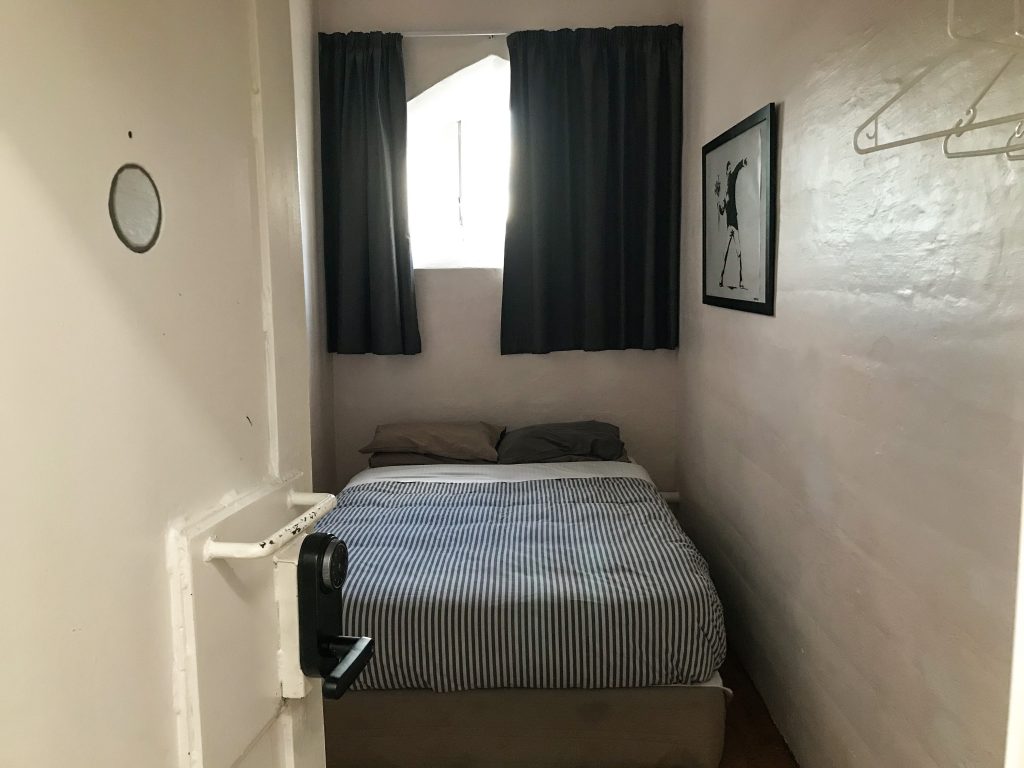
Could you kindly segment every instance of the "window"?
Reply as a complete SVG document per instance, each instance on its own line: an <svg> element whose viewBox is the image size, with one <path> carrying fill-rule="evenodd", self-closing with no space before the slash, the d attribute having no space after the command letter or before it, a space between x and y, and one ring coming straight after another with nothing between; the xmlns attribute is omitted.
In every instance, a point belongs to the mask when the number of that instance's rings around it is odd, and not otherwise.
<svg viewBox="0 0 1024 768"><path fill-rule="evenodd" d="M410 235L414 268L478 267L499 268L503 265L505 226L507 216L510 150L509 62L497 56L489 56L444 79L408 103L408 172Z"/></svg>

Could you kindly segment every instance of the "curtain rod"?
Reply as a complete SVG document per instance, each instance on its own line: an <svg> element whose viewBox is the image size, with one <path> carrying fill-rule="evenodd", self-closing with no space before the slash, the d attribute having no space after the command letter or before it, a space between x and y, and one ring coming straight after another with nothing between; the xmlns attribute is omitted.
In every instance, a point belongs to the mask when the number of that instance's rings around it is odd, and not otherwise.
<svg viewBox="0 0 1024 768"><path fill-rule="evenodd" d="M402 36L408 38L434 38L457 37L506 37L511 33L505 32L466 32L445 31L441 32L401 32Z"/></svg>

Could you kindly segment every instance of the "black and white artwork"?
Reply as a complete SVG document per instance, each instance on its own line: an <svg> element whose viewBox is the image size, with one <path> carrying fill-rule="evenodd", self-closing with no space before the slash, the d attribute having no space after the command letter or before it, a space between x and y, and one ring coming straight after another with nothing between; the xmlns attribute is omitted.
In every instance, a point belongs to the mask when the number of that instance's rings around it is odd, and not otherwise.
<svg viewBox="0 0 1024 768"><path fill-rule="evenodd" d="M768 315L774 314L776 188L774 168L776 136L776 113L774 104L770 104L706 145L703 152L704 254L704 303Z"/></svg>

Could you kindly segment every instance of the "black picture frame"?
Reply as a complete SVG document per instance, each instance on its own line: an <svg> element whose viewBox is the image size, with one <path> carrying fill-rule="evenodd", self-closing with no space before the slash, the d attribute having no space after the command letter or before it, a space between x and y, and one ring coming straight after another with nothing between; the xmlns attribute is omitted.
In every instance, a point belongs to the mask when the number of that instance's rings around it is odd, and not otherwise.
<svg viewBox="0 0 1024 768"><path fill-rule="evenodd" d="M702 279L704 304L771 316L775 314L777 240L777 211L778 191L776 167L778 155L778 112L776 103L770 103L706 144L702 153ZM758 212L758 235L762 244L763 264L759 264L759 280L763 280L763 301L709 294L708 275L709 199L709 190L717 185L720 190L721 179L708 180L708 156L762 124L760 161L760 190L767 190L767 195L763 195ZM727 178L726 198L716 193L716 207L721 215L736 217L736 208L734 203L731 213L723 213L729 204L725 202L735 191L735 177ZM718 288L721 290L734 236L739 240L739 220L735 228L729 223L727 230L730 234L724 254L721 258L722 270ZM742 270L742 254L739 262Z"/></svg>

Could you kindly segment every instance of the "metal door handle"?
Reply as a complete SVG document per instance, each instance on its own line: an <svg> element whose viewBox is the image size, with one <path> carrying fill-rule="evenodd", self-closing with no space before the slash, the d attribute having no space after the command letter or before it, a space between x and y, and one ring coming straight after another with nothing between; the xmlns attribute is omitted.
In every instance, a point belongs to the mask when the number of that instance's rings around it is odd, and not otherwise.
<svg viewBox="0 0 1024 768"><path fill-rule="evenodd" d="M288 493L288 507L308 506L309 509L275 532L261 541L249 543L215 541L212 537L206 540L203 549L203 559L208 562L215 559L252 559L264 557L272 554L304 532L334 508L338 502L333 494L293 492Z"/></svg>
<svg viewBox="0 0 1024 768"><path fill-rule="evenodd" d="M369 637L337 637L327 643L330 654L338 658L338 663L331 672L323 677L322 690L324 698L338 699L345 693L373 657L374 646L373 639Z"/></svg>

